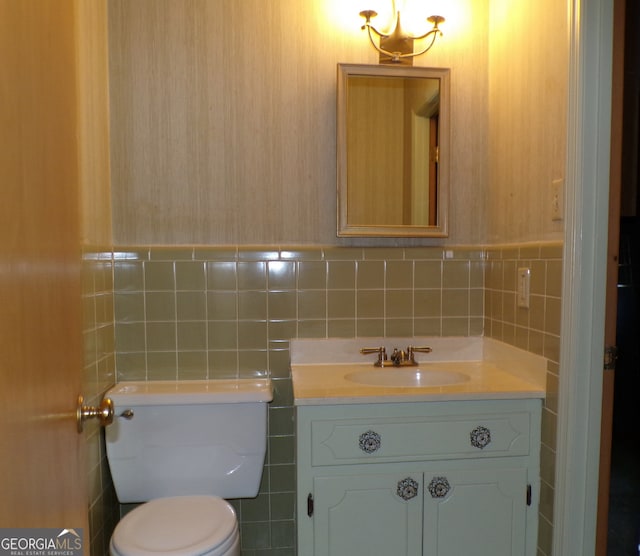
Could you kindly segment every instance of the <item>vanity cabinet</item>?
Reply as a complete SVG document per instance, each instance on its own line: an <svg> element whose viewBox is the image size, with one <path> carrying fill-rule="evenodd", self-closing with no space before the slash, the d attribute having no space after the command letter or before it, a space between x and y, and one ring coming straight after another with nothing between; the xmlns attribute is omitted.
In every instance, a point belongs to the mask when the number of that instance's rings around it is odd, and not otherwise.
<svg viewBox="0 0 640 556"><path fill-rule="evenodd" d="M497 400L297 406L298 555L321 556L393 555L458 556L465 554L496 556L534 555L536 551L541 400L537 399Z"/></svg>

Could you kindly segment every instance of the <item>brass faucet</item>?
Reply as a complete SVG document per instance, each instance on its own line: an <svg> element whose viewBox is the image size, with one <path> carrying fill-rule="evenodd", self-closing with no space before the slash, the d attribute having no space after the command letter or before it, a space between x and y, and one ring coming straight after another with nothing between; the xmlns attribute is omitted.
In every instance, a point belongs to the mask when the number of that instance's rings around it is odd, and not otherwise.
<svg viewBox="0 0 640 556"><path fill-rule="evenodd" d="M387 357L385 346L381 346L376 348L362 348L360 351L361 354L377 353L378 357L374 364L377 367L383 367L392 366L397 367L412 366L416 366L419 364L415 360L415 352L428 353L432 352L432 348L424 346L425 347L416 347L409 345L406 351L397 349L395 347L389 360Z"/></svg>

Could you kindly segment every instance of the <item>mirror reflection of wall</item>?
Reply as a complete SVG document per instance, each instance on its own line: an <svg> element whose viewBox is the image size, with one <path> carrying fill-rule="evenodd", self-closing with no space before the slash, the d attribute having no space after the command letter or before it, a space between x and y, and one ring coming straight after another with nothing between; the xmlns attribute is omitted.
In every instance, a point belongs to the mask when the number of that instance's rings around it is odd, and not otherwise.
<svg viewBox="0 0 640 556"><path fill-rule="evenodd" d="M429 235L429 229L436 235L443 235L439 227L446 220L438 206L442 188L439 181L441 98L442 77L375 74L374 70L363 72L350 71L345 80L346 96L338 102L344 102L344 125L338 125L344 132L345 153L338 157L346 167L343 171L344 183L339 183L339 189L344 188L341 196L345 206L340 207L348 229L365 229L364 235L387 235L379 228L395 229L394 235L402 235L401 228L408 227L407 235L416 235L416 228L424 231L417 235ZM342 233L339 225L339 235L361 235L354 233Z"/></svg>
<svg viewBox="0 0 640 556"><path fill-rule="evenodd" d="M430 208L429 203L434 203L437 184L436 158L437 148L437 128L439 97L439 81L435 79L392 78L363 76L351 76L348 80L348 120L347 147L351 155L348 160L347 177L349 184L348 222L357 225L436 225L435 205Z"/></svg>

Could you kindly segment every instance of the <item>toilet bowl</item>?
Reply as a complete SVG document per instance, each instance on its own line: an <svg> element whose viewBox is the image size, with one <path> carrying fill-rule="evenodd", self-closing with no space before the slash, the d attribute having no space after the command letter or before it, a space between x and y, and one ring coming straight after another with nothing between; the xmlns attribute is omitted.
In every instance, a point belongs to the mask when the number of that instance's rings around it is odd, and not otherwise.
<svg viewBox="0 0 640 556"><path fill-rule="evenodd" d="M114 556L240 556L239 529L234 509L224 498L255 497L258 493L266 450L267 404L273 396L270 379L239 379L234 380L125 382L117 385L105 395L112 400L117 418L106 430L107 458L119 502L145 502L123 516L111 536L110 553Z"/></svg>
<svg viewBox="0 0 640 556"><path fill-rule="evenodd" d="M235 512L229 503L217 496L180 496L156 499L139 506L127 514L118 524L111 538L110 551L113 556L155 556L170 554L177 556L240 556L238 527Z"/></svg>

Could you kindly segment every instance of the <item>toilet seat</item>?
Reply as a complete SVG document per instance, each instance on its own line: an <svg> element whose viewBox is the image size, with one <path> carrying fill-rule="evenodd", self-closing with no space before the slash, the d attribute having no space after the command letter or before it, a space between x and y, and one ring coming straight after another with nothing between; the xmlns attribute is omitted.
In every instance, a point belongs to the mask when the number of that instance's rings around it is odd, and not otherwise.
<svg viewBox="0 0 640 556"><path fill-rule="evenodd" d="M123 517L114 530L111 541L111 552L116 556L156 556L161 553L165 556L215 556L227 554L229 550L238 540L238 528L235 512L230 504L221 498L214 496L179 496L152 500L136 508Z"/></svg>

